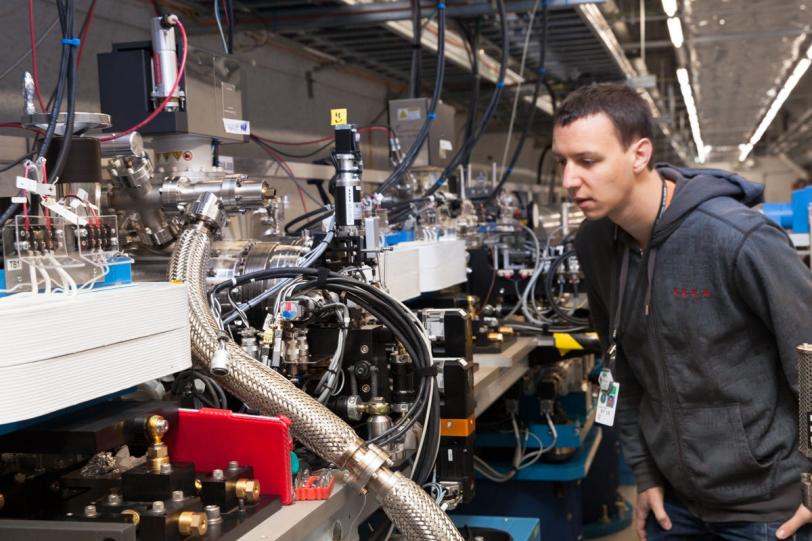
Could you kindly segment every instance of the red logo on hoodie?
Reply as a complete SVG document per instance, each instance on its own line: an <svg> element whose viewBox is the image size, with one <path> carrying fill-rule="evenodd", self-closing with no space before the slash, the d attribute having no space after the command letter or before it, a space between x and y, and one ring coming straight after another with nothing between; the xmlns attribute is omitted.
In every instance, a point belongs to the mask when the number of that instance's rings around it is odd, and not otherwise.
<svg viewBox="0 0 812 541"><path fill-rule="evenodd" d="M686 289L688 288L680 288L676 287L672 289L673 297L684 298L694 298L692 299L711 298L711 291L706 288L697 289L699 288Z"/></svg>

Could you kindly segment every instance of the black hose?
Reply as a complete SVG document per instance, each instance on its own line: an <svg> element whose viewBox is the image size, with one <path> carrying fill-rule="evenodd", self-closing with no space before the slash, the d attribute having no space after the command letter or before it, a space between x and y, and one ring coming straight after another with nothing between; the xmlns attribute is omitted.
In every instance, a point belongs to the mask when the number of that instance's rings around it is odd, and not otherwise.
<svg viewBox="0 0 812 541"><path fill-rule="evenodd" d="M68 82L69 73L75 69L75 62L73 62L75 47L72 43L64 43L65 39L73 39L73 0L65 0L65 2L57 1L57 8L59 13L62 30L62 52L60 60L59 74L54 93L54 99L47 128L37 154L37 160L44 158L53 139L63 99L65 86ZM0 215L0 227L4 226L8 221L20 211L21 205L17 203L12 203ZM51 174L54 182L58 180L58 175L54 175L54 169ZM72 128L73 121L71 116L70 120ZM71 104L69 103L69 114L70 115ZM75 93L73 102L75 106ZM69 89L69 100L71 98Z"/></svg>
<svg viewBox="0 0 812 541"><path fill-rule="evenodd" d="M334 213L334 208L330 205L311 211L295 218L286 224L284 228L285 233L290 236L295 236L307 229L317 224ZM305 222L303 224L293 229L293 226L301 222Z"/></svg>
<svg viewBox="0 0 812 541"><path fill-rule="evenodd" d="M476 19L475 29L472 34L462 22L457 22L465 38L471 62L472 86L471 98L468 107L468 114L465 127L463 141L467 141L473 134L477 116L477 107L479 102L481 83L481 79L479 67L479 56L478 52L480 31L480 19ZM470 149L462 158L461 163L465 168L469 164L472 149Z"/></svg>
<svg viewBox="0 0 812 541"><path fill-rule="evenodd" d="M228 30L227 43L228 51L229 55L234 53L234 45L235 23L234 16L235 18L233 0L226 0L226 9L228 13L228 20L227 24Z"/></svg>
<svg viewBox="0 0 812 541"><path fill-rule="evenodd" d="M422 79L422 17L421 0L412 0L412 24L413 30L412 53L412 58L410 80L410 98L416 98L420 96Z"/></svg>
<svg viewBox="0 0 812 541"><path fill-rule="evenodd" d="M74 126L76 99L76 64L75 60L77 48L74 46L69 46L69 67L67 75L67 84L68 88L66 120L63 141L55 163L53 167L49 167L51 182L55 183L59 181L61 174L64 169L66 161L71 145ZM73 29L74 17L73 0L67 0L68 4L67 8L67 34L73 39L74 27Z"/></svg>
<svg viewBox="0 0 812 541"><path fill-rule="evenodd" d="M465 156L471 152L481 136L485 131L492 117L496 110L501 97L506 73L509 61L509 42L507 13L504 0L496 0L501 22L501 44L502 50L499 73L491 99L481 119L477 130L463 144L443 171L437 181L425 192L424 196L432 195L443 186L447 179L455 170Z"/></svg>
<svg viewBox="0 0 812 541"><path fill-rule="evenodd" d="M445 5L442 1L437 3L438 21L438 44L436 60L436 74L433 94L426 114L426 118L412 145L404 157L384 182L377 188L376 193L383 193L399 181L414 161L428 136L431 125L436 115L436 109L440 99L444 79L445 67L445 34L446 20Z"/></svg>
<svg viewBox="0 0 812 541"><path fill-rule="evenodd" d="M540 39L540 45L539 66L537 70L537 77L534 87L531 103L531 111L525 122L519 141L509 163L500 180L490 193L484 200L492 200L500 191L511 175L528 136L531 127L532 127L537 108L536 106L542 84L550 85L544 81L547 43L548 29L547 2L544 1L542 11L542 29ZM531 18L529 24L532 28L534 22Z"/></svg>

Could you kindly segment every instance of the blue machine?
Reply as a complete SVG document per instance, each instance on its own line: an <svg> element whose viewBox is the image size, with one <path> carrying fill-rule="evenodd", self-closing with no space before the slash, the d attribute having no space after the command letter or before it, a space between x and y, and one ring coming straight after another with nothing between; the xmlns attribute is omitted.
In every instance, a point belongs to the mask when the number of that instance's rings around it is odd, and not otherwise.
<svg viewBox="0 0 812 541"><path fill-rule="evenodd" d="M503 531L507 533L512 537L513 541L541 541L539 520L531 518L515 517L483 516L453 515L451 517L455 525L459 528L467 526L474 528L485 528Z"/></svg>
<svg viewBox="0 0 812 541"><path fill-rule="evenodd" d="M791 202L773 203L764 203L763 208L764 214L769 218L785 229L790 229L795 233L809 233L810 227L808 213L809 206L812 201L812 187L808 187L802 189L793 191Z"/></svg>
<svg viewBox="0 0 812 541"><path fill-rule="evenodd" d="M103 280L100 280L94 284L94 289L117 285L122 285L132 283L132 262L128 257L111 259L108 273L104 276ZM6 273L0 270L0 298L10 295L9 293L2 293L1 291L7 289L6 282Z"/></svg>
<svg viewBox="0 0 812 541"><path fill-rule="evenodd" d="M553 441L546 419L538 412L549 411L550 395L546 383L556 381L554 417L557 436L554 449L531 466L521 469L509 482L499 483L478 476L476 484L476 494L471 502L458 508L458 512L473 515L538 518L541 538L545 540L570 541L604 536L626 528L631 522L631 506L618 495L620 480L619 466L621 462L619 441L613 430L594 426L594 401L589 386L576 383L583 380L585 366L571 365L541 365L535 377L508 393L517 403L515 409L523 427L538 438L521 437L528 451L552 445ZM517 440L509 422L498 409L482 414L476 440L477 454L498 471L508 472Z"/></svg>

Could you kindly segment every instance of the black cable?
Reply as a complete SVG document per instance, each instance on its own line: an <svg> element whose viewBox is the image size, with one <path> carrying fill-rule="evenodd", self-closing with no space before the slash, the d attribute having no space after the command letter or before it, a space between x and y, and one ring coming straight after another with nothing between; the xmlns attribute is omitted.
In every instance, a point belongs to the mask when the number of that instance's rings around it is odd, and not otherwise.
<svg viewBox="0 0 812 541"><path fill-rule="evenodd" d="M413 30L412 51L412 58L410 78L410 98L418 98L421 92L422 72L422 46L421 42L422 36L422 17L421 0L412 0L412 26Z"/></svg>
<svg viewBox="0 0 812 541"><path fill-rule="evenodd" d="M234 53L235 20L234 19L235 16L233 0L226 0L226 5L225 9L228 14L228 20L227 24L228 34L227 41L228 51L229 55Z"/></svg>
<svg viewBox="0 0 812 541"><path fill-rule="evenodd" d="M468 107L468 114L465 127L463 141L469 140L474 132L477 116L477 107L479 102L481 85L481 78L479 66L479 42L481 21L478 18L475 23L475 28L472 34L462 22L458 23L466 42L471 64L471 70L473 85L471 96ZM461 163L466 168L470 160L471 154L473 149L471 147L462 158Z"/></svg>
<svg viewBox="0 0 812 541"><path fill-rule="evenodd" d="M541 153L538 161L536 175L536 185L542 185L543 181L543 164L544 166L546 156L548 155L552 148L552 144L547 144L544 148Z"/></svg>
<svg viewBox="0 0 812 541"><path fill-rule="evenodd" d="M54 102L50 114L49 122L42 142L37 153L37 160L44 158L53 139L64 94L64 89L68 81L68 74L72 64L75 71L75 63L71 61L75 47L70 43L65 43L65 39L72 39L73 17L73 5L72 0L65 0L65 2L57 1L57 8L59 13L62 30L62 52L60 60L59 74L54 92ZM21 205L17 203L11 203L0 216L0 228L21 210ZM59 178L53 175L55 182Z"/></svg>
<svg viewBox="0 0 812 541"><path fill-rule="evenodd" d="M438 28L435 84L431 100L426 114L426 118L412 145L404 157L384 182L376 189L376 193L383 193L399 181L403 175L413 163L426 140L433 120L436 116L436 109L439 102L444 80L445 66L445 45L446 11L444 3L440 0L437 4L438 20Z"/></svg>
<svg viewBox="0 0 812 541"><path fill-rule="evenodd" d="M70 44L68 55L69 68L67 75L67 83L68 89L66 118L63 141L55 165L49 168L50 172L51 183L55 183L59 181L62 172L71 146L74 124L76 100L76 64L75 60L77 47ZM70 39L75 39L74 34L74 11L73 0L67 0L66 9L67 13L66 32Z"/></svg>
<svg viewBox="0 0 812 541"><path fill-rule="evenodd" d="M460 148L441 174L437 181L423 194L426 196L433 195L443 186L449 176L454 172L464 156L472 151L481 136L485 131L496 110L502 94L507 69L509 61L509 39L507 13L504 0L496 0L501 23L501 46L502 50L499 73L491 99L480 121L478 128L472 135Z"/></svg>
<svg viewBox="0 0 812 541"><path fill-rule="evenodd" d="M498 183L484 199L489 200L495 198L509 178L524 146L533 123L537 109L536 105L544 77L547 43L548 27L547 2L543 1L542 15L542 28L540 40L540 47L539 66L537 72L537 78L534 85L534 89L531 101L531 111L527 118L520 136L519 141L509 162ZM529 23L530 27L527 31L532 31L533 20L531 19ZM470 198L474 200L479 198Z"/></svg>
<svg viewBox="0 0 812 541"><path fill-rule="evenodd" d="M330 215L334 210L331 205L326 205L326 206L307 212L293 219L284 226L285 233L290 236L293 236L297 234L301 231L324 219L325 217ZM292 226L314 217L318 217L318 219L308 221L295 232L291 232Z"/></svg>

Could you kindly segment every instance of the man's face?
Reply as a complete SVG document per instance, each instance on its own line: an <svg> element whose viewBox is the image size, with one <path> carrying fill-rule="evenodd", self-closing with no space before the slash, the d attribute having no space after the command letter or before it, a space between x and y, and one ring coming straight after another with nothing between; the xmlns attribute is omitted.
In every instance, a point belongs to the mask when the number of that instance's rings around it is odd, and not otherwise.
<svg viewBox="0 0 812 541"><path fill-rule="evenodd" d="M555 126L553 134L553 151L561 172L563 184L571 199L584 213L588 219L599 219L612 214L624 205L633 188L635 181L635 154L636 144L631 144L628 150L624 148L609 117L603 112L573 121L565 126Z"/></svg>

